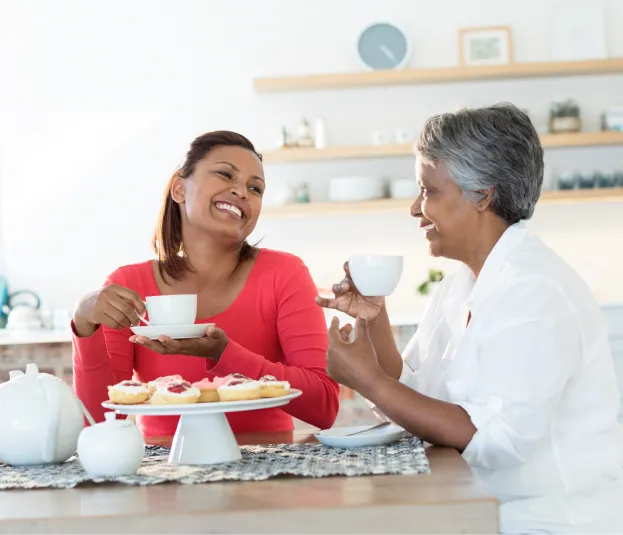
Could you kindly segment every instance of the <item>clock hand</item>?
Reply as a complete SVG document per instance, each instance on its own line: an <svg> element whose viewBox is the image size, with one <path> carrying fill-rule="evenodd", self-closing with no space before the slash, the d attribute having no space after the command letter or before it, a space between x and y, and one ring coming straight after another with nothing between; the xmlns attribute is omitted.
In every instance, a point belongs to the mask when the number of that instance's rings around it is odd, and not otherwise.
<svg viewBox="0 0 623 535"><path fill-rule="evenodd" d="M384 45L380 45L381 50L388 58L394 62L398 62L394 54L393 53L388 47Z"/></svg>

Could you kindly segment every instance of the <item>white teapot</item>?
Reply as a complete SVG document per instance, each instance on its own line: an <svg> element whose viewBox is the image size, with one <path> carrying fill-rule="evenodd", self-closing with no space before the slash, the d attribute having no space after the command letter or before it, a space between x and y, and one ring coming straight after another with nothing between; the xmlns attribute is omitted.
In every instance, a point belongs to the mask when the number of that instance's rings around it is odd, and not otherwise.
<svg viewBox="0 0 623 535"><path fill-rule="evenodd" d="M77 450L79 459L85 471L90 475L96 477L114 477L137 474L136 473L143 459L145 446L143 437L140 431L132 421L121 419L117 421L115 412L105 412L105 421L83 429L78 440Z"/></svg>
<svg viewBox="0 0 623 535"><path fill-rule="evenodd" d="M10 465L28 465L62 463L76 452L78 437L84 426L84 416L81 404L69 385L59 378L49 374L39 372L36 364L31 363L26 366L26 374L19 370L10 372L10 381L0 384L0 461Z"/></svg>

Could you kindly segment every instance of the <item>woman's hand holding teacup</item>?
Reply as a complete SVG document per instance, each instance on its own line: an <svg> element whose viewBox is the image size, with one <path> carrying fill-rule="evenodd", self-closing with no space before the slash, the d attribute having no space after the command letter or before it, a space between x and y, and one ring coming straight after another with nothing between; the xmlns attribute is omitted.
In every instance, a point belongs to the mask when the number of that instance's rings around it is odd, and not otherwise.
<svg viewBox="0 0 623 535"><path fill-rule="evenodd" d="M134 291L116 284L111 284L87 295L80 301L74 313L73 320L76 333L80 336L84 337L92 335L97 329L100 324L114 329L121 329L140 324L139 314L144 315L146 311L144 302L139 295Z"/></svg>
<svg viewBox="0 0 623 535"><path fill-rule="evenodd" d="M210 359L217 361L220 357L227 346L228 340L227 336L224 331L213 325L207 325L204 337L199 338L183 339L173 339L164 335L160 335L157 339L152 340L144 336L138 336L134 335L130 337L130 341L141 345L160 354L186 355Z"/></svg>
<svg viewBox="0 0 623 535"><path fill-rule="evenodd" d="M354 318L358 317L369 322L374 321L382 309L385 303L385 297L370 297L361 295L352 280L350 274L349 265L347 261L344 265L345 277L341 282L333 285L332 290L335 296L334 298L330 298L316 297L316 303L324 308L334 309L347 314Z"/></svg>

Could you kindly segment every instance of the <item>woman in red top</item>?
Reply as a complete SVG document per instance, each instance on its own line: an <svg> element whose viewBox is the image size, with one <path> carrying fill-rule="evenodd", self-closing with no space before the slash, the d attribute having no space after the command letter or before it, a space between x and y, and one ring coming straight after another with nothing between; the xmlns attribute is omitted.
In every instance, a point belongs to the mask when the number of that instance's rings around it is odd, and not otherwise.
<svg viewBox="0 0 623 535"><path fill-rule="evenodd" d="M98 421L104 419L101 403L108 398L107 386L134 377L144 382L166 375L179 374L191 382L239 372L253 379L269 374L303 391L303 395L282 408L227 414L234 432L292 430L293 416L319 428L329 428L335 420L339 404L337 384L326 374L327 331L323 313L315 304L316 289L308 270L300 259L288 254L250 246L245 240L255 227L261 208L265 183L261 158L249 140L238 134L223 131L204 134L193 141L184 163L168 185L154 240L158 260L121 267L109 276L104 287L84 297L76 308L72 324L74 332L74 381L76 393ZM143 301L148 295L198 294L198 323L216 323L216 328L208 328L203 339L173 340L163 336L156 340L133 336L128 327L139 324L138 314L146 312ZM165 436L174 434L178 417L139 417L138 422L145 436Z"/></svg>

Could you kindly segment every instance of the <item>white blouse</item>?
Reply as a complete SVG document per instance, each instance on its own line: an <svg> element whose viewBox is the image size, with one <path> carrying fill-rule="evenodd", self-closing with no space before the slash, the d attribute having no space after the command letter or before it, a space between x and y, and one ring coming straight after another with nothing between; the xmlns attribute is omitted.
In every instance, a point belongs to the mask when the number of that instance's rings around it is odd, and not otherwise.
<svg viewBox="0 0 623 535"><path fill-rule="evenodd" d="M460 405L467 411L477 431L462 456L500 501L501 532L623 533L623 438L617 420L620 398L608 341L607 325L594 299L583 280L540 239L528 233L523 222L509 227L493 249L476 282L466 266L443 281L417 332L405 350L401 382L423 394ZM473 314L467 326L468 313Z"/></svg>

